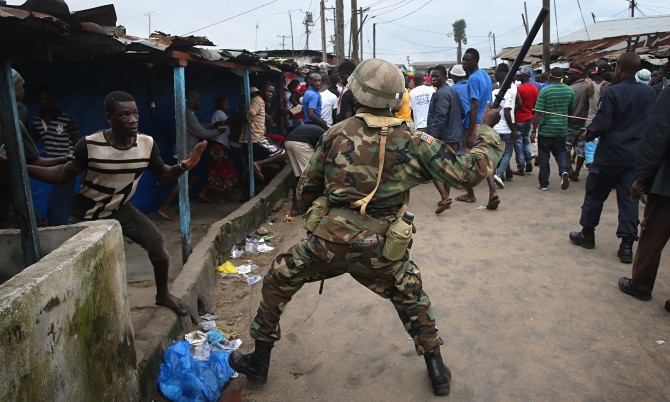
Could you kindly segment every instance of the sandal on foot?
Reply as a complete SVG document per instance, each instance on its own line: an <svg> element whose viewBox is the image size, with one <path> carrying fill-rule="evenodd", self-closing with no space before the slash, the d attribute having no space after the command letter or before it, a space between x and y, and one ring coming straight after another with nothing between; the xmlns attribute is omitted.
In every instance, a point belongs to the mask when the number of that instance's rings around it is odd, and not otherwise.
<svg viewBox="0 0 670 402"><path fill-rule="evenodd" d="M438 203L438 207L435 211L435 214L440 214L446 210L447 209L449 209L452 204L452 198L448 198L448 199L439 201Z"/></svg>
<svg viewBox="0 0 670 402"><path fill-rule="evenodd" d="M495 196L491 198L486 206L486 209L489 210L496 210L498 207L500 203L500 201L498 196Z"/></svg>
<svg viewBox="0 0 670 402"><path fill-rule="evenodd" d="M476 198L471 198L464 194L457 197L456 198L457 202L458 201L469 203L474 203L476 202Z"/></svg>

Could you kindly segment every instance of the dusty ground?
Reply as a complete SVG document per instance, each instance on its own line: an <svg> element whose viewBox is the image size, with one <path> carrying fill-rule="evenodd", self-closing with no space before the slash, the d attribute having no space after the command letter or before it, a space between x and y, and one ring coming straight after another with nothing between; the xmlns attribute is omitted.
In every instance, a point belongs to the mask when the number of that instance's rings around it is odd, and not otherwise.
<svg viewBox="0 0 670 402"><path fill-rule="evenodd" d="M442 351L453 373L451 401L670 401L670 314L662 308L670 293L670 249L665 250L652 302L643 302L621 293L616 284L619 277L630 274L631 265L621 264L616 257L616 204L614 195L608 200L596 236L596 249L586 250L569 243L568 232L577 230L585 176L566 191L560 191L555 165L549 192L537 191L537 174L516 178L498 193L502 201L499 211L478 210L486 201L486 185L476 188L477 204L458 203L437 218L433 212L437 198L432 183L413 189L411 206L418 228L411 257L421 267L425 290L431 297L438 326L446 343ZM288 306L281 322L283 338L274 348L268 385L253 387L242 376L231 383L226 393L239 392L245 401L340 400L368 401L389 400L421 401L434 399L422 360L416 354L392 306L345 275L326 282L324 294L318 296L318 284L307 284ZM221 279L218 288L220 324L234 327L245 342L243 350L254 349L247 330L258 304L260 286ZM273 244L277 253L305 236L299 217L292 223L280 222L287 210L287 204L274 217L277 221L270 230L279 236ZM272 254L249 257L265 271Z"/></svg>

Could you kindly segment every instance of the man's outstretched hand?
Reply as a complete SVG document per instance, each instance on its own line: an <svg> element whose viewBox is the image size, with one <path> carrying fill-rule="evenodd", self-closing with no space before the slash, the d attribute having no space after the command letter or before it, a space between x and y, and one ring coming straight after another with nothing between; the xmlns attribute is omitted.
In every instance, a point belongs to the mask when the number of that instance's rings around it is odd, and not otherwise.
<svg viewBox="0 0 670 402"><path fill-rule="evenodd" d="M199 162L203 153L205 150L207 145L207 141L203 140L197 144L189 154L186 159L181 161L182 166L187 170L194 168Z"/></svg>

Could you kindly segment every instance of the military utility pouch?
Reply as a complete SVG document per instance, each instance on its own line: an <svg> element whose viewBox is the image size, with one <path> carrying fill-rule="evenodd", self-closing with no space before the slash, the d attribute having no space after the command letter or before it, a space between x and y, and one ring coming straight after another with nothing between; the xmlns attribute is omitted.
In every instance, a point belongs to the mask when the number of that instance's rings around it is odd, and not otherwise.
<svg viewBox="0 0 670 402"><path fill-rule="evenodd" d="M398 219L395 223L391 224L386 234L386 239L383 247L382 256L388 260L393 261L398 261L402 259L410 245L412 238L412 225L405 222L401 219Z"/></svg>
<svg viewBox="0 0 670 402"><path fill-rule="evenodd" d="M324 196L316 198L310 207L304 215L303 227L309 232L314 232L319 225L324 215L325 211L327 207L327 198Z"/></svg>

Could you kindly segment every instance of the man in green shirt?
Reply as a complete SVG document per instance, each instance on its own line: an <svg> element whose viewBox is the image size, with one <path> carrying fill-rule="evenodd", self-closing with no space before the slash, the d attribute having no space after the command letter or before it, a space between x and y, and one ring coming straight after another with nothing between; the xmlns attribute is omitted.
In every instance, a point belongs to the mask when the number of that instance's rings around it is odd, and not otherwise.
<svg viewBox="0 0 670 402"><path fill-rule="evenodd" d="M538 150L540 166L540 171L538 176L539 184L539 190L548 191L550 171L549 158L551 153L554 157L559 167L559 173L561 177L561 189L566 190L569 186L569 168L566 155L565 142L567 137L568 115L572 115L575 105L575 94L571 88L561 82L564 74L561 68L555 67L550 70L550 84L541 90L535 105L535 113L532 124L531 139L533 143L538 139Z"/></svg>

